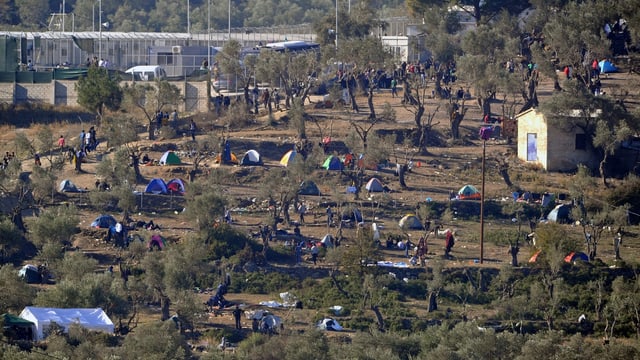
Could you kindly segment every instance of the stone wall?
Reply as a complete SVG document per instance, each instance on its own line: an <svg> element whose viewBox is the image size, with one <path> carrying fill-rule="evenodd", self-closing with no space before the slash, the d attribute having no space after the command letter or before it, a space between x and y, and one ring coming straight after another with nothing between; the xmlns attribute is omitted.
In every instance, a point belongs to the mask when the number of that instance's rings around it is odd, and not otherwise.
<svg viewBox="0 0 640 360"><path fill-rule="evenodd" d="M0 103L5 103L18 104L27 102L69 106L78 106L78 94L75 87L77 81L54 81L49 83L36 84L32 83L0 83ZM197 82L173 82L179 89L184 98L184 102L177 107L180 112L206 112L208 103L207 94L207 83L203 81Z"/></svg>

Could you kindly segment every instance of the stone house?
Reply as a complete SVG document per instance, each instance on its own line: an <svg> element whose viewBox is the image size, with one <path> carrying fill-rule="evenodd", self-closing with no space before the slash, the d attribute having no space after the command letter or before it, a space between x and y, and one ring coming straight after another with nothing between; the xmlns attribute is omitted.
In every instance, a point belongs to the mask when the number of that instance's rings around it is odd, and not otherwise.
<svg viewBox="0 0 640 360"><path fill-rule="evenodd" d="M580 163L592 168L598 165L598 158L586 134L579 128L574 128L569 132L549 124L544 115L535 108L531 108L517 115L517 150L518 158L527 164L538 164L546 171L571 171L576 169Z"/></svg>

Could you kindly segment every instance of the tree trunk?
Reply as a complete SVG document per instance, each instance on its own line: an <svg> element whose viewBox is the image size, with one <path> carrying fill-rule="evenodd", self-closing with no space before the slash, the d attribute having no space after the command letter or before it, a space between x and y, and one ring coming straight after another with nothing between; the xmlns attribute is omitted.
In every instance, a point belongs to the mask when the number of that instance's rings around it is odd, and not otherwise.
<svg viewBox="0 0 640 360"><path fill-rule="evenodd" d="M428 297L428 312L432 312L437 310L437 293L434 291L430 291Z"/></svg>
<svg viewBox="0 0 640 360"><path fill-rule="evenodd" d="M170 311L169 313L170 305L170 299L166 296L162 295L160 299L161 307L161 321L164 321L170 318Z"/></svg>
<svg viewBox="0 0 640 360"><path fill-rule="evenodd" d="M404 189L408 188L407 187L405 180L405 174L408 169L408 165L404 164L400 166L398 171L399 181L400 186Z"/></svg>
<svg viewBox="0 0 640 360"><path fill-rule="evenodd" d="M335 272L334 271L330 271L330 277L333 283L336 287L336 288L345 298L349 298L350 296L350 294L346 291L343 288L339 283L335 276Z"/></svg>
<svg viewBox="0 0 640 360"><path fill-rule="evenodd" d="M148 139L151 140L155 140L155 123L151 119L148 125Z"/></svg>
<svg viewBox="0 0 640 360"><path fill-rule="evenodd" d="M430 137L430 130L431 130L430 126L424 126L419 129L419 134L418 143L419 153L424 156L429 155L428 146L427 148L428 141Z"/></svg>
<svg viewBox="0 0 640 360"><path fill-rule="evenodd" d="M511 188L513 185L512 181L510 180L510 176L508 171L509 169L508 164L506 160L502 161L504 162L499 162L499 172L503 179L506 185Z"/></svg>
<svg viewBox="0 0 640 360"><path fill-rule="evenodd" d="M373 121L374 120L376 119L376 115L373 100L373 87L370 85L368 93L368 97L367 99L368 105L370 112L369 119Z"/></svg>
<svg viewBox="0 0 640 360"><path fill-rule="evenodd" d="M516 245L511 245L509 250L512 258L512 262L511 262L513 267L517 267L518 265L518 258L517 256L519 252L519 247Z"/></svg>
<svg viewBox="0 0 640 360"><path fill-rule="evenodd" d="M13 209L12 218L12 222L16 227L18 229L22 232L26 234L27 230L24 224L23 216L22 215L22 210L19 206Z"/></svg>
<svg viewBox="0 0 640 360"><path fill-rule="evenodd" d="M459 139L460 137L459 127L465 115L457 111L453 111L450 115L450 125L452 137L454 139Z"/></svg>
<svg viewBox="0 0 640 360"><path fill-rule="evenodd" d="M144 182L144 178L141 173L139 164L140 162L139 156L136 154L132 154L131 157L132 165L136 177L136 181L139 183L143 183Z"/></svg>
<svg viewBox="0 0 640 360"><path fill-rule="evenodd" d="M384 324L384 320L378 306L376 305L372 305L371 308L371 310L375 313L378 324L378 330L382 332L386 331L385 330Z"/></svg>
<svg viewBox="0 0 640 360"><path fill-rule="evenodd" d="M609 186L607 180L605 169L606 163L608 159L608 155L604 154L603 158L599 165L599 170L601 178L603 182L603 184L607 189Z"/></svg>
<svg viewBox="0 0 640 360"><path fill-rule="evenodd" d="M284 219L287 224L290 224L291 221L289 211L290 201L283 201L282 204L282 210Z"/></svg>

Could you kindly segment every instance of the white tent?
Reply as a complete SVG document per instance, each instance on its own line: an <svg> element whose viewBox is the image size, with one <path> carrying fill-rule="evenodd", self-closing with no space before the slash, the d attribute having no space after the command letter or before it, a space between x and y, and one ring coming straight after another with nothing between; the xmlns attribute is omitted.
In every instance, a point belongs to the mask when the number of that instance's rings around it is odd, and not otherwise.
<svg viewBox="0 0 640 360"><path fill-rule="evenodd" d="M63 327L67 332L69 326L73 324L78 324L83 327L90 330L110 333L114 333L114 324L101 308L78 308L70 309L52 308L26 307L18 317L31 321L35 324L34 335L34 340L38 341L45 338L50 326L54 322Z"/></svg>

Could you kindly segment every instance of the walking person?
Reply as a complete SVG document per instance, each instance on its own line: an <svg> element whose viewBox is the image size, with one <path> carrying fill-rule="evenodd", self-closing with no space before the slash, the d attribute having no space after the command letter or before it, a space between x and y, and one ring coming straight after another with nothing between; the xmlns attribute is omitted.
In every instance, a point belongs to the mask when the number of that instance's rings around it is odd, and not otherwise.
<svg viewBox="0 0 640 360"><path fill-rule="evenodd" d="M191 120L190 125L190 132L192 139L192 141L196 141L195 136L196 130L197 132L197 127L195 122L192 118Z"/></svg>
<svg viewBox="0 0 640 360"><path fill-rule="evenodd" d="M85 141L86 133L84 129L82 129L82 130L79 137L79 149L81 150L83 149L85 145Z"/></svg>
<svg viewBox="0 0 640 360"><path fill-rule="evenodd" d="M393 98L395 98L397 95L397 81L394 77L391 81L391 93Z"/></svg>
<svg viewBox="0 0 640 360"><path fill-rule="evenodd" d="M327 215L327 226L330 227L331 227L333 215L333 212L331 206L328 206L326 211Z"/></svg>
<svg viewBox="0 0 640 360"><path fill-rule="evenodd" d="M238 307L240 306L236 304L235 308L232 313L235 321L235 327L236 329L240 329L242 328L241 323L241 316L244 311Z"/></svg>
<svg viewBox="0 0 640 360"><path fill-rule="evenodd" d="M299 207L298 208L299 218L299 222L300 224L304 224L305 220L304 221L304 217L306 210L306 205L305 207L304 203L300 203Z"/></svg>
<svg viewBox="0 0 640 360"><path fill-rule="evenodd" d="M319 250L316 244L314 242L313 244L310 251L311 251L312 259L314 266L317 264L317 261Z"/></svg>
<svg viewBox="0 0 640 360"><path fill-rule="evenodd" d="M63 135L60 135L60 136L57 143L59 149L61 154L64 150L65 144L65 139Z"/></svg>

